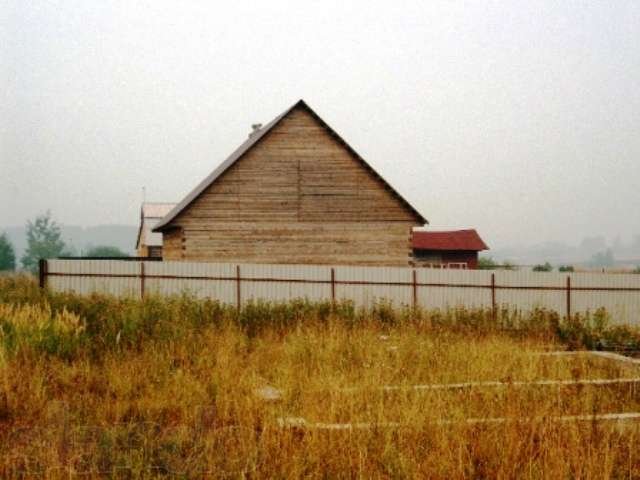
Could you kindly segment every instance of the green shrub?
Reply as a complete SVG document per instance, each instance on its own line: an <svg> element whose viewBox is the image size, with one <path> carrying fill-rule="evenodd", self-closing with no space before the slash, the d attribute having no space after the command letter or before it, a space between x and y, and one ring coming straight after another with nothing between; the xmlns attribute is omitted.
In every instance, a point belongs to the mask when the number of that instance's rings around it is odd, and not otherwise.
<svg viewBox="0 0 640 480"><path fill-rule="evenodd" d="M477 268L481 270L492 270L496 269L509 270L515 270L516 266L508 260L506 260L502 263L497 262L491 257L480 256L478 260L478 264Z"/></svg>
<svg viewBox="0 0 640 480"><path fill-rule="evenodd" d="M129 257L128 254L117 247L113 246L102 245L98 246L91 246L81 253L83 257L97 257L101 258L120 257Z"/></svg>
<svg viewBox="0 0 640 480"><path fill-rule="evenodd" d="M545 264L539 264L534 266L533 269L534 272L551 272L553 269L552 265L548 262L543 263Z"/></svg>

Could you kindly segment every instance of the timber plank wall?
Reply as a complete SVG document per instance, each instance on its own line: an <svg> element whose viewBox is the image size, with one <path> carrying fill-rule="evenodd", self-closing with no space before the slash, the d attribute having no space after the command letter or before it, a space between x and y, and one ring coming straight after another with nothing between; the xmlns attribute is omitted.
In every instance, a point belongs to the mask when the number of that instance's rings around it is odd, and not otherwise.
<svg viewBox="0 0 640 480"><path fill-rule="evenodd" d="M171 223L170 230L164 232L164 256L166 260L272 263L387 265L408 265L411 256L410 233L413 226L422 225L417 215L411 210L305 109L298 106L207 189Z"/></svg>

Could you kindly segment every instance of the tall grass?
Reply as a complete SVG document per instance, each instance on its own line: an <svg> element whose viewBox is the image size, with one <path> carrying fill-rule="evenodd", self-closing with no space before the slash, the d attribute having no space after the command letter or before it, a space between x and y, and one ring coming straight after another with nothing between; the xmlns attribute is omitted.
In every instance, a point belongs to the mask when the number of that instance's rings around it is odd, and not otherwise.
<svg viewBox="0 0 640 480"><path fill-rule="evenodd" d="M636 452L638 430L613 423L554 421L555 416L640 410L640 399L634 385L602 388L585 386L445 390L419 393L408 388L385 392L379 387L489 380L509 382L544 379L613 378L638 374L627 367L601 359L544 357L532 354L545 349L604 347L632 342L637 331L610 327L605 311L566 320L551 311L522 312L473 310L421 311L380 303L371 309L359 309L348 303L314 303L301 300L284 304L250 303L240 310L214 301L182 296L139 300L96 295L85 297L41 291L28 276L0 278L0 478L44 475L55 478L77 474L132 478L176 477L183 478L220 477L285 478L311 477L418 478L567 478L640 477L640 457ZM303 418L308 424L365 422L374 428L339 431L280 427L280 419ZM466 418L512 418L503 424L468 424ZM280 392L279 398L267 401L259 393L266 385ZM398 422L399 428L385 428L389 422Z"/></svg>

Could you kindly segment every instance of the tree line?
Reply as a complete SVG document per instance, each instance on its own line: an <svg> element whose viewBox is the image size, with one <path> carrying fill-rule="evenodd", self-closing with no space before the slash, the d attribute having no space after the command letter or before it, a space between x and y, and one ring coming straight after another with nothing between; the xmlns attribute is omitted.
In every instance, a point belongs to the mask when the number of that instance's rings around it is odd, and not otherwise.
<svg viewBox="0 0 640 480"><path fill-rule="evenodd" d="M478 269L483 270L513 270L517 269L517 266L508 261L502 263L495 261L492 257L482 256L478 259ZM606 260L611 254L610 249L608 254L599 253L595 255L596 261L592 260L585 265L592 267L609 267L614 265L612 257L610 263L605 263L600 257L604 255ZM554 271L554 266L547 262L543 264L537 264L532 267L532 271L537 272L550 272ZM558 272L574 272L575 270L574 265L560 265L556 268ZM637 266L635 269L631 270L631 273L640 274L640 266Z"/></svg>
<svg viewBox="0 0 640 480"><path fill-rule="evenodd" d="M39 260L73 255L74 251L70 246L66 245L62 238L61 229L57 222L53 219L50 212L46 212L27 222L26 231L27 247L20 259L22 269L35 273L38 268ZM6 233L1 233L0 238L0 271L14 271L18 265L15 250ZM127 257L128 255L115 246L91 246L83 250L80 256L87 257Z"/></svg>

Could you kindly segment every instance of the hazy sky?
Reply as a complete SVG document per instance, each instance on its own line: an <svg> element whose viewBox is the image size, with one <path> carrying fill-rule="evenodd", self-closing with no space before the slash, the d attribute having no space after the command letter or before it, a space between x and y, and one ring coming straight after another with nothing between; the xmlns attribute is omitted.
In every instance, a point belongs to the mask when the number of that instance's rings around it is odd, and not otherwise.
<svg viewBox="0 0 640 480"><path fill-rule="evenodd" d="M597 234L630 236L640 230L640 1L589 1L336 1L203 2L187 1L42 1L4 0L0 14L0 225L18 225L49 208L62 224L137 223L142 186L146 186L148 200L178 201L248 136L251 123L266 122L302 97L435 225L476 226L492 247L554 239L577 243L582 236Z"/></svg>

